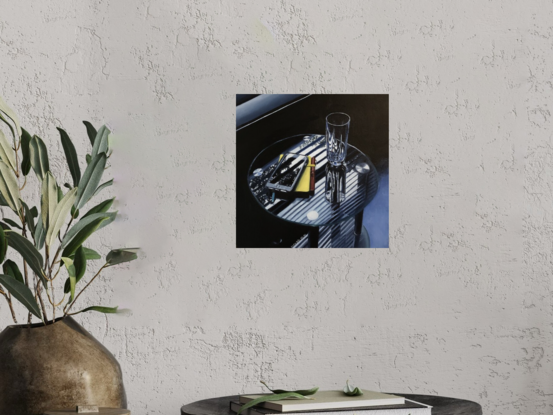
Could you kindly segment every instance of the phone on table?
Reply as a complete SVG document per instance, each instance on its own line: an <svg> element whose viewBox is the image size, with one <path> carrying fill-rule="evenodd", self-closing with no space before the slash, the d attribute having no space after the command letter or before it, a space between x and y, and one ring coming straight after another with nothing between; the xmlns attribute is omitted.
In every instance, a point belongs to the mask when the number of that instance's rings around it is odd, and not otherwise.
<svg viewBox="0 0 553 415"><path fill-rule="evenodd" d="M269 189L280 192L289 192L293 191L307 164L308 160L307 156L291 153L287 153L282 156L279 163L269 179L266 186Z"/></svg>

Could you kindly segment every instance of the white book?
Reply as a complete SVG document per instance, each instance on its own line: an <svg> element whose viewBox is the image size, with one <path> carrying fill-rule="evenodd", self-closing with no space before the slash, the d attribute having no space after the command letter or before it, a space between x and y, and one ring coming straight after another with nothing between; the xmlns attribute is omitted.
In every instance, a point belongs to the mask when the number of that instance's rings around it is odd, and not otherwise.
<svg viewBox="0 0 553 415"><path fill-rule="evenodd" d="M288 413L288 415L374 415L431 415L431 406L410 400L405 399L405 404L393 405L353 408L338 411L334 410L318 411L308 411L304 412ZM279 412L272 410L263 408L257 407L248 408L240 414L242 415L278 415ZM230 411L237 413L243 404L236 402L230 402Z"/></svg>
<svg viewBox="0 0 553 415"><path fill-rule="evenodd" d="M341 391L336 390L330 391L319 391L315 394L308 397L310 399L291 399L263 402L259 406L281 412L296 412L335 409L341 409L388 405L404 404L405 400L403 397L371 391L363 389L363 395L359 396L347 396ZM267 394L258 394L254 395L240 395L240 403L246 403Z"/></svg>

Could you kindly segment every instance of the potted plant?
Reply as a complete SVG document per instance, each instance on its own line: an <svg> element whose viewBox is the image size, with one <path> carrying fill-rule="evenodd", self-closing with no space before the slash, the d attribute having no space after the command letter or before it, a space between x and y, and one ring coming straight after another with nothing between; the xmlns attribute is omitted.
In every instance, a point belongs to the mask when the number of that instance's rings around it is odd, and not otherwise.
<svg viewBox="0 0 553 415"><path fill-rule="evenodd" d="M0 414L21 415L42 414L45 410L73 408L77 405L93 405L126 408L126 398L120 367L113 355L71 317L76 314L89 311L117 313L117 307L94 306L78 310L79 298L107 267L137 259L136 249L113 249L103 259L100 254L85 245L91 235L114 221L117 213L110 211L115 198L97 202L103 189L112 184L114 180L102 181L102 177L111 153L109 140L110 132L104 125L97 130L88 122L84 122L91 145L90 154L86 154L86 166L82 174L74 145L66 132L58 128L72 183L59 184L50 169L47 148L42 139L21 128L18 118L12 109L0 98L0 136L0 202L3 218L0 222L0 296L4 298L16 325L8 326L0 335ZM32 170L40 185L39 203L35 206L23 194ZM20 325L14 305L17 300L27 309L25 324Z"/></svg>

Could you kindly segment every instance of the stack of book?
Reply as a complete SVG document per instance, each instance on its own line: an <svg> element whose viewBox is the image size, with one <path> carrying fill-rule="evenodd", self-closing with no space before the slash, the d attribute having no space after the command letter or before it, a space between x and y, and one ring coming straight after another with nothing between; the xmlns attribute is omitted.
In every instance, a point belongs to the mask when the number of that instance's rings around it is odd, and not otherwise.
<svg viewBox="0 0 553 415"><path fill-rule="evenodd" d="M264 402L255 407L247 408L240 415L274 415L279 414L296 415L431 415L431 406L409 400L399 396L364 390L362 396L347 396L341 391L320 391L313 395L309 396L310 400L290 399ZM230 411L237 413L244 404L263 395L242 395L238 402L230 401Z"/></svg>

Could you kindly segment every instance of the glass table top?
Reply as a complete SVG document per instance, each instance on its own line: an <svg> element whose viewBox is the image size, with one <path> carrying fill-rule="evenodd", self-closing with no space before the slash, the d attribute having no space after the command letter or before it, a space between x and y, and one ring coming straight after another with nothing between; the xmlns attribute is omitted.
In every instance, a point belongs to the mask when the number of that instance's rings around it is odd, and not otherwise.
<svg viewBox="0 0 553 415"><path fill-rule="evenodd" d="M339 202L330 202L325 195L325 188L328 177L332 177L333 172L329 172L330 166L327 162L325 136L316 134L303 134L283 139L269 146L256 156L250 167L247 181L256 201L269 213L283 220L307 226L324 226L339 223L356 215L373 199L378 189L378 173L369 158L355 147L348 145L347 155L342 167L340 168L341 182L345 184L345 198ZM309 197L295 197L294 193L280 195L265 186L278 164L281 155L287 153L294 153L316 158L315 179L315 193Z"/></svg>

